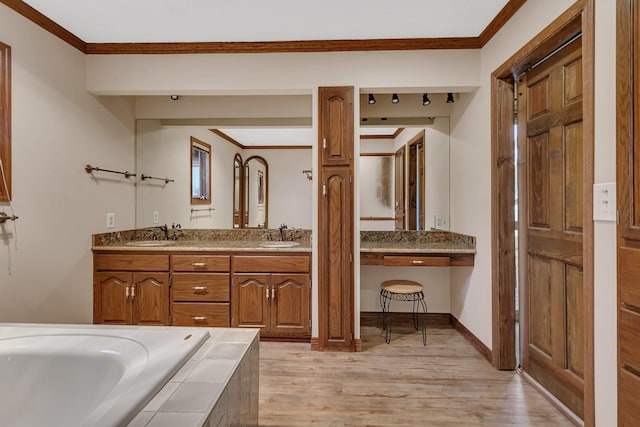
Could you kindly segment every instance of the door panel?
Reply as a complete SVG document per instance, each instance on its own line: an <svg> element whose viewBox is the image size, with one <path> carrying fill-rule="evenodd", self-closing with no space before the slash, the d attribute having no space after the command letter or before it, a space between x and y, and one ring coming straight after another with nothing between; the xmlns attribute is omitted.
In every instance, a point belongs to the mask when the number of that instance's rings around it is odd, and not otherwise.
<svg viewBox="0 0 640 427"><path fill-rule="evenodd" d="M268 328L269 324L269 302L267 298L267 293L270 293L269 284L269 275L249 274L234 274L232 290L232 327L245 327Z"/></svg>
<svg viewBox="0 0 640 427"><path fill-rule="evenodd" d="M169 301L169 273L133 273L132 301L133 315L133 323L145 325L168 325Z"/></svg>
<svg viewBox="0 0 640 427"><path fill-rule="evenodd" d="M582 230L583 207L582 72L581 39L577 39L522 77L519 84L520 104L524 109L519 116L526 119L518 122L518 143L524 163L520 182L522 199L520 245L522 251L521 276L525 294L523 323L524 329L523 368L535 379L580 417L584 415L584 319L582 258L583 248Z"/></svg>
<svg viewBox="0 0 640 427"><path fill-rule="evenodd" d="M310 316L309 309L309 274L272 274L271 279L272 286L275 290L274 297L271 303L271 331L277 333L284 333L307 334L310 332L309 323Z"/></svg>
<svg viewBox="0 0 640 427"><path fill-rule="evenodd" d="M354 137L353 116L353 87L332 87L330 88L319 88L319 98L320 148L321 152L320 161L322 165L349 165L353 159L353 141Z"/></svg>
<svg viewBox="0 0 640 427"><path fill-rule="evenodd" d="M95 285L95 292L100 294L100 307L96 307L96 312L94 315L94 323L127 324L131 323L130 312L130 302L127 296L127 288L131 283L131 272L97 272L94 277Z"/></svg>

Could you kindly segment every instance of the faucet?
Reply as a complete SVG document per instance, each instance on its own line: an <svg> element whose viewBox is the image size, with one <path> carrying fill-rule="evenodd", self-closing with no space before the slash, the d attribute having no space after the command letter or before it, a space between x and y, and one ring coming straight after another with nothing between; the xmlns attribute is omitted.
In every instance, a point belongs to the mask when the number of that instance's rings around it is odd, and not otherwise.
<svg viewBox="0 0 640 427"><path fill-rule="evenodd" d="M278 229L279 229L280 235L280 240L283 241L285 240L284 234L284 230L287 229L287 225L283 223Z"/></svg>
<svg viewBox="0 0 640 427"><path fill-rule="evenodd" d="M172 227L171 228L173 233L172 234L172 240L177 240L177 232L180 231L181 231L181 226L178 222L178 224L172 223Z"/></svg>
<svg viewBox="0 0 640 427"><path fill-rule="evenodd" d="M158 230L163 232L164 233L164 237L163 240L169 240L168 229L167 225L165 223L165 225L157 227Z"/></svg>

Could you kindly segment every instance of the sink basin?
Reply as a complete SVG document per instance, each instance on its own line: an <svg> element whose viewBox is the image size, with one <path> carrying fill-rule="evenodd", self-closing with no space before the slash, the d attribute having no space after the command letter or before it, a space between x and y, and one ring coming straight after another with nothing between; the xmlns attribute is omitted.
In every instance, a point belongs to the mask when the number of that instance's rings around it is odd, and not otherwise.
<svg viewBox="0 0 640 427"><path fill-rule="evenodd" d="M294 247L300 245L300 243L299 242L289 241L263 241L265 242L260 242L259 246L261 247L270 248L287 248Z"/></svg>
<svg viewBox="0 0 640 427"><path fill-rule="evenodd" d="M127 242L126 244L127 246L144 247L154 247L170 245L170 244L174 243L173 241L165 240L147 240L143 241L135 241Z"/></svg>

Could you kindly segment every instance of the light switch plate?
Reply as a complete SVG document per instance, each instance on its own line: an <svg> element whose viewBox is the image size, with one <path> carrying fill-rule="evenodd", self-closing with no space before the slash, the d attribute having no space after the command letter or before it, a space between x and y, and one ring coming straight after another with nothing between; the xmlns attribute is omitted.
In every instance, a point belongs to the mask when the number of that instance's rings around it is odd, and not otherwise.
<svg viewBox="0 0 640 427"><path fill-rule="evenodd" d="M434 227L435 229L448 231L449 229L449 217L446 215L435 215L434 218Z"/></svg>
<svg viewBox="0 0 640 427"><path fill-rule="evenodd" d="M153 211L153 224L158 224L159 222L159 212L157 211Z"/></svg>
<svg viewBox="0 0 640 427"><path fill-rule="evenodd" d="M110 229L115 228L115 213L107 213L106 222L106 228Z"/></svg>
<svg viewBox="0 0 640 427"><path fill-rule="evenodd" d="M616 222L617 213L616 210L616 186L614 182L610 183L593 184L593 217L594 221L609 221Z"/></svg>

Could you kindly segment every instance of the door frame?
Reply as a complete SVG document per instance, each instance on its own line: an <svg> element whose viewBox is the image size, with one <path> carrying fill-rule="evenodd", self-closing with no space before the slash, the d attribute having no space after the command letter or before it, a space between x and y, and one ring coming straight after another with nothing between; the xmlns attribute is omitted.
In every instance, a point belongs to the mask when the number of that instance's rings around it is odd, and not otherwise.
<svg viewBox="0 0 640 427"><path fill-rule="evenodd" d="M514 286L515 257L513 252L514 224L513 205L509 205L509 198L499 197L502 192L514 193L514 178L504 172L504 167L514 167L513 132L506 131L504 120L499 120L506 108L514 107L505 105L504 82L513 83L515 76L519 75L562 45L578 32L582 31L583 85L583 129L584 153L583 200L585 204L583 215L583 244L584 340L584 426L595 426L594 363L594 319L593 296L594 285L593 268L594 258L593 237L594 233L592 212L593 200L592 190L594 179L593 163L594 143L594 0L579 0L493 72L491 76L491 155L492 265L492 362L496 369L513 369L515 365L515 297Z"/></svg>
<svg viewBox="0 0 640 427"><path fill-rule="evenodd" d="M416 226L413 230L419 229L424 232L426 219L425 216L425 176L424 172L425 164L425 137L426 135L424 129L409 140L406 144L408 154L407 159L408 165L405 169L405 176L406 178L414 165L417 177L417 184L414 188L418 187L416 193L420 193L416 209L420 215L416 222ZM406 179L407 191L405 195L407 206L405 210L405 228L411 230L410 226L411 222L410 217L407 213L410 213L412 208L411 199L412 190L410 183L410 179ZM422 147L422 151L420 151L420 143Z"/></svg>

